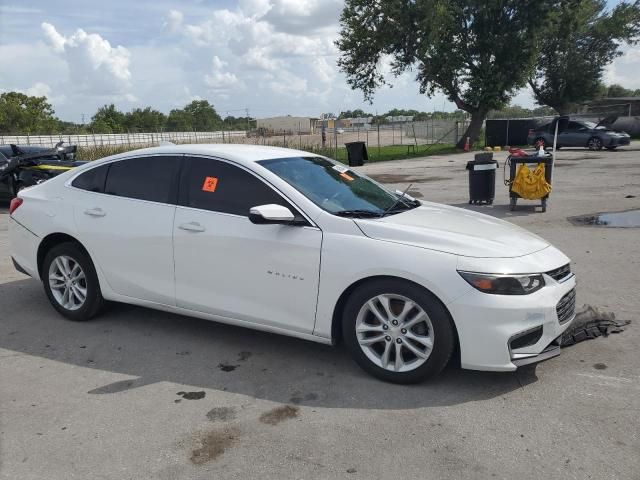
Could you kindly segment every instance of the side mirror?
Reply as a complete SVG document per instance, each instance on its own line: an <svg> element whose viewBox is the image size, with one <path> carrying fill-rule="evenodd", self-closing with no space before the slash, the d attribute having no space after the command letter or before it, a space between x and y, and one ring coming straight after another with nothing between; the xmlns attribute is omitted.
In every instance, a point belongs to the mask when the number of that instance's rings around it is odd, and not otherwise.
<svg viewBox="0 0 640 480"><path fill-rule="evenodd" d="M267 204L250 208L249 219L253 224L290 224L294 222L295 218L294 214L286 207L275 204Z"/></svg>

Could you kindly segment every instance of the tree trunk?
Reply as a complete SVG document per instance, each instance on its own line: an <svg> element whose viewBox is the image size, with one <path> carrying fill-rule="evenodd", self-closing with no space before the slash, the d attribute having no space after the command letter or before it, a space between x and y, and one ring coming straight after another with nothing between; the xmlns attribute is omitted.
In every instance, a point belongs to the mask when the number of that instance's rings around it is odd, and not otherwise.
<svg viewBox="0 0 640 480"><path fill-rule="evenodd" d="M456 148L463 149L469 136L470 140L470 145L472 145L479 140L479 138L483 123L487 115L487 111L481 110L483 111L476 111L471 113L471 119L470 123L465 132L461 138L456 144Z"/></svg>

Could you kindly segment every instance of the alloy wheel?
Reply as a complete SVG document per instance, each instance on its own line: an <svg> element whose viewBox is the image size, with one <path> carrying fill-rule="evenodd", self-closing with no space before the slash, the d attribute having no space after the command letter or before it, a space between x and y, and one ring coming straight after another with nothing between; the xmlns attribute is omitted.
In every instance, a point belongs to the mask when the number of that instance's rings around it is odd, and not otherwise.
<svg viewBox="0 0 640 480"><path fill-rule="evenodd" d="M404 296L393 294L381 294L370 299L361 307L356 319L356 334L359 345L369 360L379 367L392 372L406 372L416 369L425 363L433 352L434 338L433 324L427 313L414 301Z"/></svg>
<svg viewBox="0 0 640 480"><path fill-rule="evenodd" d="M588 144L588 148L591 150L600 150L602 147L602 141L598 138L593 137L589 140Z"/></svg>
<svg viewBox="0 0 640 480"><path fill-rule="evenodd" d="M53 296L60 306L71 311L80 309L85 303L87 295L87 282L85 274L79 263L71 257L64 255L60 255L53 260L50 264L48 275L50 289Z"/></svg>

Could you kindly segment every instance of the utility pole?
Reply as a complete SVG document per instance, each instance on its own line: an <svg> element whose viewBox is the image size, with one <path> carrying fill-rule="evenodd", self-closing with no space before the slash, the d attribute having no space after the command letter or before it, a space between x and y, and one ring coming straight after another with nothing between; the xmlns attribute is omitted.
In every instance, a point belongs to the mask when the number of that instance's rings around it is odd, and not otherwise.
<svg viewBox="0 0 640 480"><path fill-rule="evenodd" d="M249 109L247 107L245 110L246 115L247 129L247 133L250 129L249 113Z"/></svg>

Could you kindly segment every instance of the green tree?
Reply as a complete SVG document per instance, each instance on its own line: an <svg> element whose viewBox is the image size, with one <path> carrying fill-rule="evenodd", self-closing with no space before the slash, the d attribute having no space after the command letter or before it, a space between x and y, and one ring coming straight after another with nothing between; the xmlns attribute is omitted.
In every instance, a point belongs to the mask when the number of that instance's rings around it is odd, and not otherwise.
<svg viewBox="0 0 640 480"><path fill-rule="evenodd" d="M613 84L606 87L605 91L604 96L613 98L618 97L631 97L640 96L640 89L633 90L625 88L618 84Z"/></svg>
<svg viewBox="0 0 640 480"><path fill-rule="evenodd" d="M601 90L601 80L605 67L621 54L621 44L625 42L632 44L637 43L640 32L640 2L636 0L634 3L622 2L609 11L605 0L560 0L554 14L545 24L545 33L541 40L540 49L540 57L536 70L531 76L529 83L539 104L553 107L559 114L568 114L580 103L598 97Z"/></svg>
<svg viewBox="0 0 640 480"><path fill-rule="evenodd" d="M538 52L537 45L544 25L556 0L384 0L347 0L342 14L340 38L336 43L342 54L338 62L352 88L363 90L366 99L370 100L374 91L386 81L380 69L384 59L390 57L392 72L396 75L415 67L421 93L431 96L437 91L441 91L460 109L471 114L471 123L457 146L462 147L467 136L474 142L478 140L484 119L490 110L503 108L517 90L525 86Z"/></svg>
<svg viewBox="0 0 640 480"><path fill-rule="evenodd" d="M130 131L151 132L164 130L168 118L163 113L148 107L144 109L137 108L126 114L124 120L126 129Z"/></svg>
<svg viewBox="0 0 640 480"><path fill-rule="evenodd" d="M354 110L348 110L340 112L338 119L355 118L359 118L370 117L374 116L373 114L365 112L361 109L356 109Z"/></svg>
<svg viewBox="0 0 640 480"><path fill-rule="evenodd" d="M117 110L114 104L110 104L99 108L92 118L90 129L96 133L121 133L126 130L125 115L121 111Z"/></svg>
<svg viewBox="0 0 640 480"><path fill-rule="evenodd" d="M221 127L222 120L213 106L206 100L195 100L184 107L184 111L191 117L192 125L193 129L200 131L211 131Z"/></svg>
<svg viewBox="0 0 640 480"><path fill-rule="evenodd" d="M181 109L174 109L169 112L166 124L166 128L168 131L179 132L193 131L193 125L191 116L188 113Z"/></svg>
<svg viewBox="0 0 640 480"><path fill-rule="evenodd" d="M54 111L51 105L47 101L46 97L36 97L17 92L5 92L0 95L0 132L15 133L51 133L57 131L58 121L54 115Z"/></svg>

